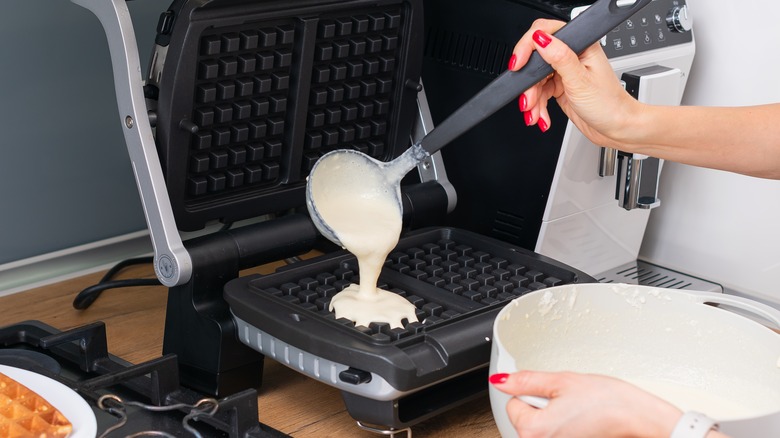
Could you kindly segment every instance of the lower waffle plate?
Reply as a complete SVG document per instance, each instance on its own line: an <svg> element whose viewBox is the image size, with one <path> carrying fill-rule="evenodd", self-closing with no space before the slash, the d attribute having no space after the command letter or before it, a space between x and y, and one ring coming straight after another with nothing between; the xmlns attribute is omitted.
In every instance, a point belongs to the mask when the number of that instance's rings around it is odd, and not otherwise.
<svg viewBox="0 0 780 438"><path fill-rule="evenodd" d="M416 306L419 322L406 322L402 328L391 328L388 324L372 323L369 327L357 326L350 320L336 317L328 308L331 298L350 284L360 282L356 258L348 252L339 251L289 265L272 274L241 277L228 283L225 288L225 297L237 322L242 342L276 360L342 390L379 400L390 400L403 394L488 365L493 320L502 307L513 299L531 291L562 284L596 282L592 277L554 260L485 236L454 228L433 228L418 231L403 237L384 265L378 286L403 296Z"/></svg>

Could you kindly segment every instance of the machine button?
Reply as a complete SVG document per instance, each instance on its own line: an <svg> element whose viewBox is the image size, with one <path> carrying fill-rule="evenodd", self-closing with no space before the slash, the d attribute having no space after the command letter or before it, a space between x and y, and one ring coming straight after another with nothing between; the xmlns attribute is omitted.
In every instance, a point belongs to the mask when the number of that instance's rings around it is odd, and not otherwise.
<svg viewBox="0 0 780 438"><path fill-rule="evenodd" d="M677 6L670 10L666 18L667 26L674 32L682 33L690 31L692 27L692 20L688 13L687 4L682 6Z"/></svg>
<svg viewBox="0 0 780 438"><path fill-rule="evenodd" d="M343 382L355 385L371 382L371 373L351 367L345 370L344 370L339 373L339 379Z"/></svg>

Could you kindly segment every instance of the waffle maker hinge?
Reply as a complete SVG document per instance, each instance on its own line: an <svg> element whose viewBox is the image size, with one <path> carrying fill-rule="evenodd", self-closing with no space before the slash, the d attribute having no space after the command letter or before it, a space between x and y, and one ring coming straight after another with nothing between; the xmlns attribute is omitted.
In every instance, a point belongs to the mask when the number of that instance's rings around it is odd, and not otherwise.
<svg viewBox="0 0 780 438"><path fill-rule="evenodd" d="M200 391L218 396L230 395L250 387L259 387L262 378L263 356L238 341L236 335L236 327L228 306L222 296L223 287L229 281L238 277L240 270L301 254L312 249L319 237L308 215L294 214L274 220L216 233L190 240L185 243L193 262L193 275L187 283L169 289L163 347L163 354L176 354L179 359L181 383Z"/></svg>

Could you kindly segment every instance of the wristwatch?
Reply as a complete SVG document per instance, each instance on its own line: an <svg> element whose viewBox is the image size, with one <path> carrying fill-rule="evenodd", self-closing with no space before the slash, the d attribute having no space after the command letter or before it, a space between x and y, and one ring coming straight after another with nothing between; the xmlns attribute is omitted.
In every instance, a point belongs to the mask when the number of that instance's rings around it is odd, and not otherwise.
<svg viewBox="0 0 780 438"><path fill-rule="evenodd" d="M704 438L712 430L718 430L718 425L716 421L701 413L693 411L688 411L683 414L671 434L670 438Z"/></svg>

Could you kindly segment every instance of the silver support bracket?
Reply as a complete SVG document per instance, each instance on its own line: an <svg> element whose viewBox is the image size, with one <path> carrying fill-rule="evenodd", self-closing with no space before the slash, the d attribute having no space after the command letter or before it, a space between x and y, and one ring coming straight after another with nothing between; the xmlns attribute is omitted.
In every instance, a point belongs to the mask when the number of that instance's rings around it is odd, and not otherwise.
<svg viewBox="0 0 780 438"><path fill-rule="evenodd" d="M443 187L447 195L448 201L447 213L452 212L457 204L457 194L454 187L448 180L442 156L440 150L421 162L417 167L421 182L436 181ZM422 87L417 96L418 116L413 125L411 136L411 143L416 144L426 135L435 128L432 119L424 87Z"/></svg>
<svg viewBox="0 0 780 438"><path fill-rule="evenodd" d="M165 285L170 287L186 283L192 275L192 263L176 226L148 114L143 91L144 82L132 20L125 0L71 0L72 2L89 10L100 20L106 35L110 52L120 120L154 249L154 269L159 280Z"/></svg>

